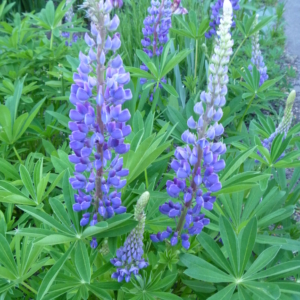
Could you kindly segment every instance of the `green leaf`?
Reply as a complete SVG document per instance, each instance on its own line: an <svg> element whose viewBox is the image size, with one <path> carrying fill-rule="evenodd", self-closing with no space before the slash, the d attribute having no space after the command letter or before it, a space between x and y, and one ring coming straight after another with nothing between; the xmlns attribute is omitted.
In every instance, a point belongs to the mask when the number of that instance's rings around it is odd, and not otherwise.
<svg viewBox="0 0 300 300"><path fill-rule="evenodd" d="M103 221L101 221L94 226L90 226L84 230L84 231L82 235L83 238L87 238L87 237L95 235L102 232L108 228L108 223Z"/></svg>
<svg viewBox="0 0 300 300"><path fill-rule="evenodd" d="M11 114L9 110L6 106L2 105L0 105L0 123L2 127L2 129L6 135L7 142L10 143L12 142L12 121Z"/></svg>
<svg viewBox="0 0 300 300"><path fill-rule="evenodd" d="M133 67L129 67L127 66L126 65L125 70L131 73L131 77L138 77L145 78L151 80L155 80L156 78L154 76L147 72L138 68Z"/></svg>
<svg viewBox="0 0 300 300"><path fill-rule="evenodd" d="M43 223L44 223L52 227L53 227L67 235L70 236L70 232L62 225L56 220L50 216L46 213L39 210L38 209L27 206L18 206L20 209L26 212Z"/></svg>
<svg viewBox="0 0 300 300"><path fill-rule="evenodd" d="M56 234L51 234L53 235L49 235L39 240L34 243L35 245L44 246L54 245L63 244L75 241L76 239L76 237L72 237L64 235Z"/></svg>
<svg viewBox="0 0 300 300"><path fill-rule="evenodd" d="M300 270L300 261L294 260L295 261L290 261L281 263L276 265L272 267L255 274L247 276L247 280L252 280L270 277L278 275L285 273L291 272L298 271Z"/></svg>
<svg viewBox="0 0 300 300"><path fill-rule="evenodd" d="M96 279L97 277L102 275L112 268L114 266L109 262L99 268L92 274L92 280Z"/></svg>
<svg viewBox="0 0 300 300"><path fill-rule="evenodd" d="M4 174L6 179L19 180L20 178L20 176L17 170L8 162L2 158L0 158L0 172Z"/></svg>
<svg viewBox="0 0 300 300"><path fill-rule="evenodd" d="M56 277L68 258L72 251L76 243L73 243L66 252L51 268L46 274L39 288L37 296L37 300L42 300L47 293L56 278Z"/></svg>
<svg viewBox="0 0 300 300"><path fill-rule="evenodd" d="M168 61L165 66L162 70L160 76L160 78L164 77L167 74L177 65L188 56L191 52L191 50L189 50L185 49L177 54Z"/></svg>
<svg viewBox="0 0 300 300"><path fill-rule="evenodd" d="M236 287L236 285L237 284L233 283L229 285L213 295L206 300L229 300L231 299Z"/></svg>
<svg viewBox="0 0 300 300"><path fill-rule="evenodd" d="M235 233L233 230L231 225L227 219L221 215L220 218L219 225L220 223L220 232L223 243L230 261L235 275L237 276L239 273L239 253L240 255L238 241Z"/></svg>
<svg viewBox="0 0 300 300"><path fill-rule="evenodd" d="M275 16L268 16L270 17L265 17L250 31L249 36L250 36L259 31L275 18Z"/></svg>
<svg viewBox="0 0 300 300"><path fill-rule="evenodd" d="M186 280L182 279L183 284L187 285L189 287L193 290L198 293L212 293L216 291L216 287L212 284L210 284L206 282L199 281L193 280Z"/></svg>
<svg viewBox="0 0 300 300"><path fill-rule="evenodd" d="M284 282L280 281L282 282L276 282L275 285L276 283L279 287L281 291L281 292L294 295L299 295L300 297L300 283L298 282Z"/></svg>
<svg viewBox="0 0 300 300"><path fill-rule="evenodd" d="M255 243L257 231L257 221L255 217L248 222L248 223L244 229L243 234L242 232L242 237L240 240L240 276L243 275L245 269L251 255Z"/></svg>
<svg viewBox="0 0 300 300"><path fill-rule="evenodd" d="M6 106L10 111L12 120L12 125L15 121L17 116L17 111L22 93L24 80L25 80L26 76L21 79L17 79L14 86L14 92L13 96L8 97L5 104Z"/></svg>
<svg viewBox="0 0 300 300"><path fill-rule="evenodd" d="M184 254L180 256L180 260L184 265L188 267L188 268L184 273L192 278L208 282L218 283L219 282L234 282L234 277L225 273L213 265L198 257L190 254ZM205 269L205 272L201 271Z"/></svg>
<svg viewBox="0 0 300 300"><path fill-rule="evenodd" d="M268 80L263 83L258 90L258 93L262 92L266 90L270 87L274 85L283 78L284 74L283 76L278 77L271 80Z"/></svg>
<svg viewBox="0 0 300 300"><path fill-rule="evenodd" d="M239 168L244 161L253 153L256 148L257 147L254 147L250 149L241 153L241 154L230 162L226 167L222 174L220 181L223 183L235 170Z"/></svg>
<svg viewBox="0 0 300 300"><path fill-rule="evenodd" d="M165 292L150 292L149 295L156 297L158 298L156 299L167 300L181 300L182 298L174 294L169 293Z"/></svg>
<svg viewBox="0 0 300 300"><path fill-rule="evenodd" d="M45 98L44 98L35 105L31 111L29 116L24 124L22 129L19 133L15 140L19 139L27 129L32 122L33 120L36 116L40 109L42 105L45 100Z"/></svg>
<svg viewBox="0 0 300 300"><path fill-rule="evenodd" d="M280 295L280 290L278 286L276 284L267 282L246 282L248 283L243 283L243 287L244 286L257 297L259 297L259 299L270 300L275 300L279 299Z"/></svg>
<svg viewBox="0 0 300 300"><path fill-rule="evenodd" d="M166 84L162 82L161 83L162 85L167 92L173 96L177 98L180 96L178 94L174 87L168 84Z"/></svg>
<svg viewBox="0 0 300 300"><path fill-rule="evenodd" d="M5 237L1 234L0 235L0 260L1 264L5 267L17 277L18 275L18 270L17 270L13 255L11 251L10 247Z"/></svg>
<svg viewBox="0 0 300 300"><path fill-rule="evenodd" d="M110 300L112 299L109 293L102 289L98 287L98 286L97 282L95 282L89 285L87 285L87 287L92 293L98 297L100 298L98 299L105 299Z"/></svg>
<svg viewBox="0 0 300 300"><path fill-rule="evenodd" d="M63 186L62 184L63 192L63 197L65 201L68 212L69 217L70 217L72 222L74 225L77 232L79 231L79 220L78 213L75 213L73 209L74 199L74 191L71 186L69 182L70 174L69 170L67 170L64 175L63 180Z"/></svg>
<svg viewBox="0 0 300 300"><path fill-rule="evenodd" d="M219 266L229 273L232 274L232 270L227 260L224 256L221 250L214 240L213 240L209 235L202 231L197 237L197 239L202 247L204 248L214 262Z"/></svg>
<svg viewBox="0 0 300 300"><path fill-rule="evenodd" d="M25 166L21 165L20 166L20 172L21 178L25 187L31 196L34 201L36 202L36 197L35 192L31 178L29 173Z"/></svg>
<svg viewBox="0 0 300 300"><path fill-rule="evenodd" d="M67 213L63 205L58 199L54 198L51 198L49 202L50 204L52 209L57 217L63 224L66 228L71 234L75 234L75 231L73 230L71 222Z"/></svg>
<svg viewBox="0 0 300 300"><path fill-rule="evenodd" d="M243 277L244 279L248 279L251 275L256 273L267 266L276 256L278 253L281 247L279 246L273 246L269 248L268 248L262 252L249 268L246 273Z"/></svg>
<svg viewBox="0 0 300 300"><path fill-rule="evenodd" d="M80 276L85 283L90 283L91 274L91 270L89 257L88 252L86 248L86 245L81 241L78 242L75 252L75 262L76 268Z"/></svg>

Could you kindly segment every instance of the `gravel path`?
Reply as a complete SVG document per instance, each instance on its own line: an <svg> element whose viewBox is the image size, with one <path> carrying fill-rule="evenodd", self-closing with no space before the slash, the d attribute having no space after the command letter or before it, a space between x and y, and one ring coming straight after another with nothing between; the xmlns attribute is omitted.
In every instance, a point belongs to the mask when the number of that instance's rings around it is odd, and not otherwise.
<svg viewBox="0 0 300 300"><path fill-rule="evenodd" d="M286 24L285 25L285 32L287 40L286 41L286 57L287 63L296 68L297 73L297 77L292 79L291 83L297 94L296 99L294 106L294 115L296 119L294 122L296 123L300 122L300 0L286 0L284 16Z"/></svg>
<svg viewBox="0 0 300 300"><path fill-rule="evenodd" d="M293 87L296 91L296 99L293 108L294 119L293 122L295 124L300 122L300 0L286 0L284 16L285 21L286 47L285 51L286 55L286 62L290 65L296 68L297 75L296 78L292 78L290 81ZM294 219L300 223L300 211L294 213ZM288 171L287 169L287 176L289 176Z"/></svg>

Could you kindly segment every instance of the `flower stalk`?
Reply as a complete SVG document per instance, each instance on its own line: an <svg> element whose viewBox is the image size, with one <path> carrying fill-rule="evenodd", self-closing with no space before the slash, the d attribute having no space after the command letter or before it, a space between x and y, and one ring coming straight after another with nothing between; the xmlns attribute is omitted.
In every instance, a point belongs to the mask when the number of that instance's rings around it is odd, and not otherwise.
<svg viewBox="0 0 300 300"><path fill-rule="evenodd" d="M223 126L218 123L223 115L222 108L225 104L226 100L228 77L227 73L228 69L229 58L232 53L233 42L229 31L232 23L232 6L229 0L225 0L223 8L223 17L220 22L216 44L209 68L210 72L208 84L207 92L203 91L200 96L201 101L195 104L194 111L199 117L196 122L192 116L188 119L187 125L191 129L186 131L182 134L182 139L186 146L184 147L177 147L175 154L176 159L171 162L171 167L175 171L176 176L173 181L167 180L167 191L170 197L182 200L176 203L170 200L158 208L161 213L171 218L179 218L174 234L171 227L167 227L166 231L160 232L151 235L150 237L153 242L159 242L168 238L172 235L170 242L172 246L176 245L181 238L183 248L188 249L190 246L189 237L200 233L205 225L210 222L201 211L202 207L210 211L216 198L210 194L214 192L219 191L222 187L217 173L225 167L225 162L218 157L226 152L226 146L220 142L214 142L215 138L219 137L223 134L224 130ZM190 132L191 130L197 133Z"/></svg>

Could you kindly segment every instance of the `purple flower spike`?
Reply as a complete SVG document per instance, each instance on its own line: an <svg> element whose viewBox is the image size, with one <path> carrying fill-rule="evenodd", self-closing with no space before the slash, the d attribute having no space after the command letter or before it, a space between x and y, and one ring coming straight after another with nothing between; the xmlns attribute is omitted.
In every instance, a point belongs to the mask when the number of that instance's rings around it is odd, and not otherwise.
<svg viewBox="0 0 300 300"><path fill-rule="evenodd" d="M209 210L213 209L213 204L217 198L211 194L218 191L222 188L217 172L221 171L225 166L225 161L218 158L226 152L226 146L221 142L214 142L215 138L221 136L224 131L223 125L217 123L221 118L223 113L221 108L225 103L225 96L227 92L228 74L227 76L228 68L226 65L232 52L233 42L229 33L232 23L232 6L230 0L224 0L223 16L218 33L219 37L216 40L215 52L212 58L212 62L209 67L211 73L208 80L208 89L200 94L200 102L196 103L194 107L194 111L199 117L198 121L190 117L186 125L195 132L187 130L183 133L181 137L186 146L184 147L177 147L174 154L175 158L171 163L171 167L174 171L176 175L175 179L166 181L166 189L169 196L181 202L174 203L170 200L159 207L159 211L168 217L176 220L176 226L174 233L169 230L159 233L150 235L153 242L160 242L169 237L172 246L177 245L181 238L181 246L188 250L190 246L189 237L200 233L205 225L209 224L209 220L204 218L204 214L201 212L202 208Z"/></svg>
<svg viewBox="0 0 300 300"><path fill-rule="evenodd" d="M148 263L143 257L144 252L143 247L143 238L145 223L146 216L144 210L149 200L150 196L149 192L144 192L140 197L135 208L135 219L138 223L137 227L133 229L127 238L123 246L117 250L116 254L117 258L111 259L111 263L117 268L116 272L112 274L112 278L116 278L119 281L124 281L129 282L132 275L136 276L139 272L139 270L147 267ZM157 235L152 235L150 238L154 241L160 241L160 237L157 237ZM165 233L163 233L166 237L173 231L169 227Z"/></svg>
<svg viewBox="0 0 300 300"><path fill-rule="evenodd" d="M148 7L148 16L143 20L144 27L142 31L144 37L141 41L142 47L143 45L143 50L150 58L161 55L163 51L163 47L168 41L168 34L170 29L172 25L171 23L172 9L171 10L172 0L166 0L162 1L158 0L153 0L150 7ZM148 69L143 63L140 67L143 71L148 71ZM162 87L161 82L166 84L166 79L163 77L159 85L160 89ZM141 78L139 83L143 84L148 80ZM151 92L150 101L153 99L153 95ZM180 0L178 5L179 7Z"/></svg>
<svg viewBox="0 0 300 300"><path fill-rule="evenodd" d="M123 86L130 82L130 74L125 71L121 55L113 55L121 46L120 33L109 33L116 30L119 25L120 21L117 15L110 17L110 13L114 7L121 7L123 3L121 0L107 0L95 10L92 1L85 2L84 6L91 21L91 34L85 34L84 39L88 47L88 53L79 52L79 61L78 72L73 75L74 83L71 88L70 102L76 107L70 111L71 121L68 126L72 132L70 136L70 148L75 152L69 156L69 161L75 164L75 170L74 177L70 178L70 183L73 189L77 190L73 207L74 211L84 211L83 217L80 222L81 226L94 225L115 215L126 212L126 208L121 205L121 190L126 184L127 169L123 169L123 161L120 155L129 152L130 145L125 143L124 138L131 133L131 127L125 123L132 117L127 109L122 109L122 104L132 98L131 91ZM97 241L93 238L90 247L97 248ZM114 197L109 196L114 192Z"/></svg>
<svg viewBox="0 0 300 300"><path fill-rule="evenodd" d="M248 68L252 73L253 68L253 64L259 72L260 73L260 77L259 86L260 86L268 79L267 68L264 63L263 57L261 51L260 52L259 35L259 31L257 31L252 37L252 51L251 66L250 64ZM258 22L258 15L256 15L256 19L253 25L256 26Z"/></svg>

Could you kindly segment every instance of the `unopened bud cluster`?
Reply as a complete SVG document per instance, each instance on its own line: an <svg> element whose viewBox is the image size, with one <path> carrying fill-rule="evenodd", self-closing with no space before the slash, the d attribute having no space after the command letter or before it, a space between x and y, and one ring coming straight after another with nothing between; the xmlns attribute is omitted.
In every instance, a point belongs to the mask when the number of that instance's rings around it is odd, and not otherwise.
<svg viewBox="0 0 300 300"><path fill-rule="evenodd" d="M147 204L150 196L149 192L144 192L139 199L135 208L134 218L138 222L137 227L133 229L127 238L123 246L117 250L117 257L111 260L111 263L118 268L116 272L112 274L112 278L118 279L119 282L124 281L129 282L132 275L138 275L140 269L146 268L148 266L148 262L143 258L144 251L143 250L143 237L145 225L146 216L144 211Z"/></svg>
<svg viewBox="0 0 300 300"><path fill-rule="evenodd" d="M270 151L271 149L272 143L276 136L280 134L284 134L283 140L284 139L285 139L292 122L293 116L292 110L296 95L296 93L294 89L289 95L287 100L283 118L282 119L280 123L276 129L269 137L269 138L263 140L262 143L263 146ZM258 154L260 155L259 151Z"/></svg>

